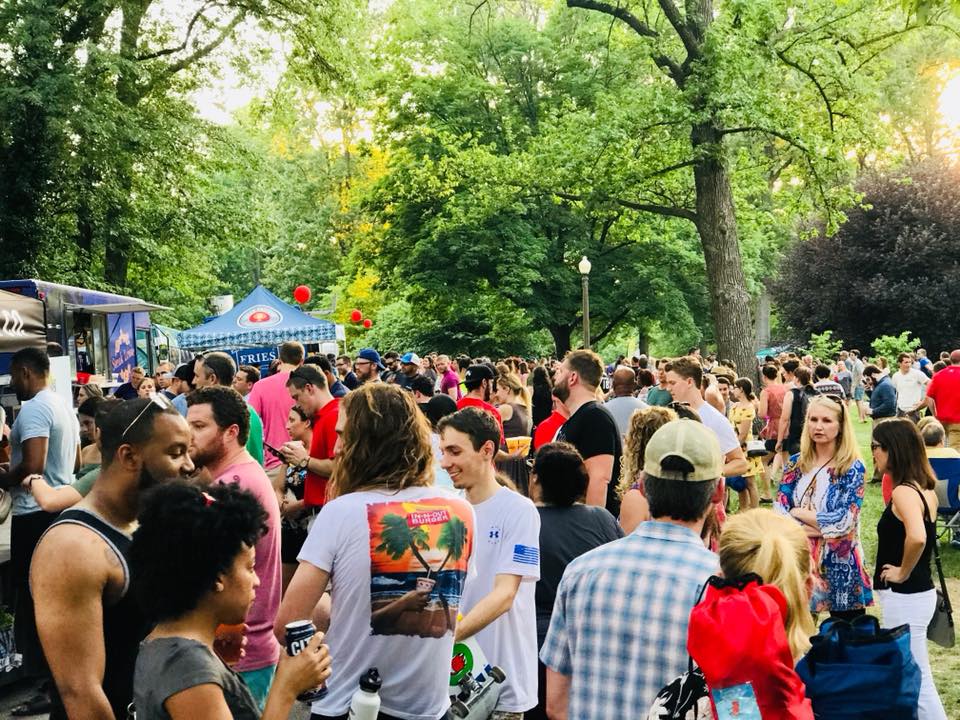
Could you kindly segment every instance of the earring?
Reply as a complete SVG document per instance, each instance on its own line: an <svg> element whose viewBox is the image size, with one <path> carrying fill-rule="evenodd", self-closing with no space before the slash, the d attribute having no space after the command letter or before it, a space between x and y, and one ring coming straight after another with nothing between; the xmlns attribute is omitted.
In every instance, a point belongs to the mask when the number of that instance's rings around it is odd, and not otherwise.
<svg viewBox="0 0 960 720"><path fill-rule="evenodd" d="M217 581L215 585L215 592L220 592L224 591L225 588L223 583L219 581Z"/></svg>

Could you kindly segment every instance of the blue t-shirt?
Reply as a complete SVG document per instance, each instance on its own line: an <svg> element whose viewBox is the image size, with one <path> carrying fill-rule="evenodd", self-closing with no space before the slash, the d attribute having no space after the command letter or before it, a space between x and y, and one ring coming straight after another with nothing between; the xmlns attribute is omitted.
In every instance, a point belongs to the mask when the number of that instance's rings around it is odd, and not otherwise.
<svg viewBox="0 0 960 720"><path fill-rule="evenodd" d="M24 403L11 429L11 467L21 464L23 458L22 443L33 438L47 438L48 442L44 473L45 480L52 487L72 484L77 448L80 442L78 421L72 409L65 400L51 390L45 389ZM21 515L41 510L31 492L19 485L10 489L12 500L12 511L14 515Z"/></svg>
<svg viewBox="0 0 960 720"><path fill-rule="evenodd" d="M184 417L186 417L188 407L186 399L187 393L181 393L172 399L172 406Z"/></svg>

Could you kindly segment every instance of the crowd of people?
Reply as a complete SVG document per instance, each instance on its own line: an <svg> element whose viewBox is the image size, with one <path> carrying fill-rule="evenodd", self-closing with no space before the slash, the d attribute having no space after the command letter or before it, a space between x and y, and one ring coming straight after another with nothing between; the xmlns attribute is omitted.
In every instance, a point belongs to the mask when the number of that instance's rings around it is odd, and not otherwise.
<svg viewBox="0 0 960 720"><path fill-rule="evenodd" d="M139 368L109 397L92 384L79 387L75 412L49 387L49 360L41 350L22 350L13 357L10 381L22 405L10 430L11 461L0 476L12 499L11 573L17 647L28 675L49 680L18 714L47 710L56 718L201 718L287 718L299 693L324 686L311 708L313 720L345 718L363 673L378 667L382 720L437 720L448 717L453 644L473 642L504 675L492 720L710 717L716 710L717 662L749 668L759 717L814 718L813 709L793 666L809 649L819 620L854 621L879 601L884 627L909 626L911 653L923 676L916 706L920 720L946 719L930 670L925 634L937 601L930 561L937 544L938 479L928 458L960 459L960 349L933 364L923 352L900 354L896 368L862 360L856 349L823 360L784 352L740 373L733 363L691 352L674 358L622 357L607 365L591 350L574 350L561 359L484 358L361 350L353 356L308 355L298 342L286 342L268 371L236 363L227 352L210 351L179 367L162 362L152 377ZM722 593L755 591L769 598L769 658L717 658L698 649L723 645L711 635L740 631L705 618ZM872 466L887 506L876 528L861 528L860 510L870 480L854 434L855 423L872 421ZM287 625L304 619L319 629L304 652L292 657L283 650ZM872 573L862 550L861 532L877 532L877 556Z"/></svg>

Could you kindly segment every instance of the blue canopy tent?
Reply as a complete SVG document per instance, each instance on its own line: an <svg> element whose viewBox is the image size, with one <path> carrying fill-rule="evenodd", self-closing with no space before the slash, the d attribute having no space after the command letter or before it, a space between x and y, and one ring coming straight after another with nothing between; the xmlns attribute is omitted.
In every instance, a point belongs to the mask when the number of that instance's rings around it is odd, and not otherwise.
<svg viewBox="0 0 960 720"><path fill-rule="evenodd" d="M276 346L286 341L295 340L306 343L316 343L336 340L336 331L334 323L314 318L295 307L286 303L262 286L257 286L250 294L228 312L207 321L201 325L178 333L178 344L180 348L196 350L214 348L238 348Z"/></svg>

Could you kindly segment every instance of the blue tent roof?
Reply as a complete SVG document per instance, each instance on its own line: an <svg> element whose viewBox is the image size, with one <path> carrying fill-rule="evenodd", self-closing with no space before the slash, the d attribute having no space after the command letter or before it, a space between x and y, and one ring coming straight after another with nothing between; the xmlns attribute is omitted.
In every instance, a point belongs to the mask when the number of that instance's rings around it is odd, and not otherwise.
<svg viewBox="0 0 960 720"><path fill-rule="evenodd" d="M331 322L314 318L281 300L263 286L257 286L248 296L229 311L194 328L180 332L177 337L180 348L202 349L206 348L253 347L277 345L285 341L318 342L336 340L335 325Z"/></svg>

